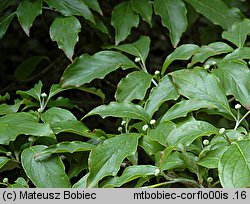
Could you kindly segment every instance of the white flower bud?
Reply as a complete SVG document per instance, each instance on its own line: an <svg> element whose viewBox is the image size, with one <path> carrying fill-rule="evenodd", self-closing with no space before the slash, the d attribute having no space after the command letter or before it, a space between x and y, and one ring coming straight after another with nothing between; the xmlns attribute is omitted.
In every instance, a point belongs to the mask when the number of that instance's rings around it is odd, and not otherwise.
<svg viewBox="0 0 250 204"><path fill-rule="evenodd" d="M223 134L225 132L225 128L221 128L219 131L220 134Z"/></svg>
<svg viewBox="0 0 250 204"><path fill-rule="evenodd" d="M7 153L6 151L6 156L11 156L12 154L9 150Z"/></svg>
<svg viewBox="0 0 250 204"><path fill-rule="evenodd" d="M122 126L126 124L126 121L123 120L121 123Z"/></svg>
<svg viewBox="0 0 250 204"><path fill-rule="evenodd" d="M236 111L237 110L241 108L241 105L240 104L236 104L235 107Z"/></svg>
<svg viewBox="0 0 250 204"><path fill-rule="evenodd" d="M213 182L213 178L212 177L208 177L207 180L208 183L212 183Z"/></svg>
<svg viewBox="0 0 250 204"><path fill-rule="evenodd" d="M157 69L154 73L155 75L159 75L160 73L159 69L158 71Z"/></svg>
<svg viewBox="0 0 250 204"><path fill-rule="evenodd" d="M122 127L118 127L118 131L121 132L122 132L123 128Z"/></svg>
<svg viewBox="0 0 250 204"><path fill-rule="evenodd" d="M42 108L39 108L36 110L40 113L43 111Z"/></svg>
<svg viewBox="0 0 250 204"><path fill-rule="evenodd" d="M142 126L142 130L145 131L148 129L148 125L147 124Z"/></svg>
<svg viewBox="0 0 250 204"><path fill-rule="evenodd" d="M209 69L210 67L209 63L208 65L207 63L205 66L204 64L204 69Z"/></svg>
<svg viewBox="0 0 250 204"><path fill-rule="evenodd" d="M157 120L153 119L151 121L150 119L150 124L153 125L157 122L155 121Z"/></svg>
<svg viewBox="0 0 250 204"><path fill-rule="evenodd" d="M47 94L45 92L41 94L42 99L43 98L46 98L47 96Z"/></svg>
<svg viewBox="0 0 250 204"><path fill-rule="evenodd" d="M240 136L236 139L239 141L243 140L244 138L241 136Z"/></svg>
<svg viewBox="0 0 250 204"><path fill-rule="evenodd" d="M36 139L32 136L30 136L28 139L29 142L32 142Z"/></svg>
<svg viewBox="0 0 250 204"><path fill-rule="evenodd" d="M205 139L204 141L203 139L203 145L207 146L208 144L209 146L209 140Z"/></svg>
<svg viewBox="0 0 250 204"><path fill-rule="evenodd" d="M3 183L8 183L8 178L4 178L3 181Z"/></svg>
<svg viewBox="0 0 250 204"><path fill-rule="evenodd" d="M156 169L154 172L154 175L157 176L159 175L160 171L160 169Z"/></svg>
<svg viewBox="0 0 250 204"><path fill-rule="evenodd" d="M141 58L140 57L136 57L135 60L135 62L140 62L141 60Z"/></svg>
<svg viewBox="0 0 250 204"><path fill-rule="evenodd" d="M211 61L211 65L216 65L217 64L216 61Z"/></svg>

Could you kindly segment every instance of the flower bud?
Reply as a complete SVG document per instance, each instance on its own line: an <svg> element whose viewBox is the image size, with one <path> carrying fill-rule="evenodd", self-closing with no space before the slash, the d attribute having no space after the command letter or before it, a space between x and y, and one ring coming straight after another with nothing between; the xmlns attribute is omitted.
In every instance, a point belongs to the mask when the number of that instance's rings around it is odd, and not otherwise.
<svg viewBox="0 0 250 204"><path fill-rule="evenodd" d="M148 125L147 124L143 126L142 125L142 130L145 131L148 129Z"/></svg>
<svg viewBox="0 0 250 204"><path fill-rule="evenodd" d="M213 65L216 65L217 64L216 61L211 61L212 66Z"/></svg>
<svg viewBox="0 0 250 204"><path fill-rule="evenodd" d="M159 69L158 71L157 69L154 73L155 75L159 75L160 73Z"/></svg>
<svg viewBox="0 0 250 204"><path fill-rule="evenodd" d="M235 107L236 111L237 110L241 108L241 105L240 104L236 104Z"/></svg>
<svg viewBox="0 0 250 204"><path fill-rule="evenodd" d="M28 139L29 142L32 142L36 139L32 136L30 136Z"/></svg>
<svg viewBox="0 0 250 204"><path fill-rule="evenodd" d="M122 127L118 127L118 131L121 132L122 132L123 128Z"/></svg>
<svg viewBox="0 0 250 204"><path fill-rule="evenodd" d="M244 138L241 136L240 136L236 139L239 141L243 140Z"/></svg>
<svg viewBox="0 0 250 204"><path fill-rule="evenodd" d="M212 177L208 177L207 179L207 183L212 183L213 182L213 178Z"/></svg>
<svg viewBox="0 0 250 204"><path fill-rule="evenodd" d="M47 94L45 92L41 94L42 99L43 98L46 98L47 96Z"/></svg>
<svg viewBox="0 0 250 204"><path fill-rule="evenodd" d="M136 57L135 60L135 62L140 62L141 60L141 58L140 57Z"/></svg>
<svg viewBox="0 0 250 204"><path fill-rule="evenodd" d="M157 176L159 175L160 171L160 169L156 169L154 172L154 175Z"/></svg>
<svg viewBox="0 0 250 204"><path fill-rule="evenodd" d="M153 119L151 121L150 119L150 124L153 125L157 122L155 121L157 120Z"/></svg>
<svg viewBox="0 0 250 204"><path fill-rule="evenodd" d="M123 120L121 123L122 126L126 124L126 121Z"/></svg>
<svg viewBox="0 0 250 204"><path fill-rule="evenodd" d="M209 146L209 140L205 139L204 141L203 139L203 145L207 146L208 144Z"/></svg>
<svg viewBox="0 0 250 204"><path fill-rule="evenodd" d="M8 178L5 177L3 180L3 183L8 183Z"/></svg>
<svg viewBox="0 0 250 204"><path fill-rule="evenodd" d="M205 66L204 64L204 69L209 69L210 67L209 63L208 65L207 63Z"/></svg>
<svg viewBox="0 0 250 204"><path fill-rule="evenodd" d="M223 134L225 132L225 128L221 128L219 131L220 134Z"/></svg>
<svg viewBox="0 0 250 204"><path fill-rule="evenodd" d="M37 109L38 113L42 113L43 110L41 109L43 108L39 108Z"/></svg>
<svg viewBox="0 0 250 204"><path fill-rule="evenodd" d="M6 156L11 156L12 154L9 150L7 153L6 151Z"/></svg>

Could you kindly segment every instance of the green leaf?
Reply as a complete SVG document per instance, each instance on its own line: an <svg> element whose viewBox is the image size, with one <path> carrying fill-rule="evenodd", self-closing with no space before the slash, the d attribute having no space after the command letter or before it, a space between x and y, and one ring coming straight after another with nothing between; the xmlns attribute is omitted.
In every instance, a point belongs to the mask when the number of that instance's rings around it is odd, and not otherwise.
<svg viewBox="0 0 250 204"><path fill-rule="evenodd" d="M40 0L32 1L34 0L23 0L19 5L17 9L17 13L18 20L20 23L25 33L29 36L30 29L32 26L33 22L38 15L42 14L42 1Z"/></svg>
<svg viewBox="0 0 250 204"><path fill-rule="evenodd" d="M34 57L30 57L22 61L23 62L19 65L18 66L15 71L14 76L16 80L23 80L28 78L35 70L40 62L44 60L50 60L47 57L43 56L32 56Z"/></svg>
<svg viewBox="0 0 250 204"><path fill-rule="evenodd" d="M31 90L23 91L19 90L18 89L17 94L21 95L21 97L25 98L25 96L30 96L34 98L41 103L41 97L42 87L43 85L41 81L40 81L36 84L35 84L34 88L29 89Z"/></svg>
<svg viewBox="0 0 250 204"><path fill-rule="evenodd" d="M250 21L249 19L245 19L242 21L234 23L230 29L222 33L222 38L228 40L228 41L233 43L234 44L238 47L240 48L243 47L247 38L247 36L250 32Z"/></svg>
<svg viewBox="0 0 250 204"><path fill-rule="evenodd" d="M150 47L150 38L146 36L141 36L138 40L133 43L120 45L118 46L109 46L106 48L113 49L117 49L117 50L125 52L130 54L136 57L138 57L143 60L144 64L149 53Z"/></svg>
<svg viewBox="0 0 250 204"><path fill-rule="evenodd" d="M230 117L235 118L235 117L231 111L231 110L226 97L226 94L223 88L220 84L217 79L213 74L209 73L205 70L200 68L195 68L191 70L187 70L185 69L176 71L171 73L174 83L178 86L178 90L180 94L190 99L206 100L207 101L211 104L215 105L218 109L218 114L225 114Z"/></svg>
<svg viewBox="0 0 250 204"><path fill-rule="evenodd" d="M212 134L218 134L218 130L212 125L204 121L190 121L192 122L187 122L178 126L170 132L170 133L167 138L167 143L171 146L175 146L179 144L182 144L186 146L190 145L194 140L200 137L204 136L208 136Z"/></svg>
<svg viewBox="0 0 250 204"><path fill-rule="evenodd" d="M174 169L178 169L183 168L183 170L186 166L184 162L181 158L178 152L176 151L172 152L173 148L174 147L169 147L165 149L164 152L159 152L156 156L156 164L161 170L162 171Z"/></svg>
<svg viewBox="0 0 250 204"><path fill-rule="evenodd" d="M77 18L73 16L67 17L60 16L55 19L52 24L50 28L50 36L52 40L57 42L58 47L63 50L67 57L72 61L72 56L73 58L75 44L77 43L79 39L78 34L81 30L81 25Z"/></svg>
<svg viewBox="0 0 250 204"><path fill-rule="evenodd" d="M247 65L241 61L234 61L230 60L219 64L217 69L214 69L213 72L220 80L228 95L232 95L245 107L249 108L250 106L250 91L249 87L250 77L250 71Z"/></svg>
<svg viewBox="0 0 250 204"><path fill-rule="evenodd" d="M0 146L0 153L4 153L4 155L7 151L4 147Z"/></svg>
<svg viewBox="0 0 250 204"><path fill-rule="evenodd" d="M91 151L89 158L89 170L88 183L88 187L92 187L95 185L103 178L110 175L115 176L119 170L121 165L123 161L126 157L134 154L137 150L138 140L141 135L134 133L130 133L128 134L122 134L106 140L101 144Z"/></svg>
<svg viewBox="0 0 250 204"><path fill-rule="evenodd" d="M144 149L147 154L151 156L151 155L155 155L159 152L164 150L165 147L158 142L152 139L148 135L144 135L141 139L140 142L140 146Z"/></svg>
<svg viewBox="0 0 250 204"><path fill-rule="evenodd" d="M240 141L236 143L233 143L224 153L221 157L219 163L218 167L220 182L223 188L245 188L250 186L250 154L249 150L250 142L249 140L247 141Z"/></svg>
<svg viewBox="0 0 250 204"><path fill-rule="evenodd" d="M12 113L16 113L19 109L20 107L23 103L23 101L16 99L18 100L16 100L14 105L1 104L0 107L0 115L4 115Z"/></svg>
<svg viewBox="0 0 250 204"><path fill-rule="evenodd" d="M147 100L144 107L145 111L152 117L153 115L158 109L161 105L163 103L168 100L176 100L179 96L179 95L175 87L175 86L168 75L166 75L160 80L158 86L153 88L151 91Z"/></svg>
<svg viewBox="0 0 250 204"><path fill-rule="evenodd" d="M0 13L1 13L7 8L16 2L14 1L16 0L1 0L0 7Z"/></svg>
<svg viewBox="0 0 250 204"><path fill-rule="evenodd" d="M162 73L164 74L166 70L171 63L176 60L187 60L194 54L199 50L199 46L192 44L185 44L178 47L169 55L167 57L164 62L162 69Z"/></svg>
<svg viewBox="0 0 250 204"><path fill-rule="evenodd" d="M73 188L87 188L87 181L89 174L88 172L84 177L83 177L77 182L73 185Z"/></svg>
<svg viewBox="0 0 250 204"><path fill-rule="evenodd" d="M183 32L186 30L187 26L187 20L186 16L187 10L185 5L183 1L181 0L174 0L176 1L168 0L154 0L154 5L155 13L161 16L162 22L163 25L168 28L168 29L170 33L170 37L173 47L176 47L179 42Z"/></svg>
<svg viewBox="0 0 250 204"><path fill-rule="evenodd" d="M103 15L103 13L98 2L98 0L83 0L83 1L87 6L95 11L96 11L101 15Z"/></svg>
<svg viewBox="0 0 250 204"><path fill-rule="evenodd" d="M4 95L0 95L0 102L1 102L5 101L10 100L10 96L8 92L7 91Z"/></svg>
<svg viewBox="0 0 250 204"><path fill-rule="evenodd" d="M221 42L215 42L208 45L201 46L194 55L191 62L188 66L190 67L197 63L198 62L204 63L209 57L218 55L230 52L234 51L232 50L234 49L225 43Z"/></svg>
<svg viewBox="0 0 250 204"><path fill-rule="evenodd" d="M135 166L130 166L126 168L121 176L119 176L108 179L101 184L102 188L108 188L119 187L123 185L124 184L136 179L143 177L154 175L155 173L158 169L156 166L148 165L133 165Z"/></svg>
<svg viewBox="0 0 250 204"><path fill-rule="evenodd" d="M53 8L57 11L59 11L62 15L67 16L71 16L75 15L78 16L82 16L87 20L91 21L91 22L95 23L95 21L94 17L92 13L89 9L87 5L81 0L44 0L49 6Z"/></svg>
<svg viewBox="0 0 250 204"><path fill-rule="evenodd" d="M184 0L193 6L195 10L204 16L214 24L216 25L220 25L223 29L229 29L233 24L233 23L237 22L241 20L241 17L238 15L236 15L236 12L229 9L225 3L221 0L208 0L210 1L204 0L198 0L200 1L194 0Z"/></svg>
<svg viewBox="0 0 250 204"><path fill-rule="evenodd" d="M3 38L3 37L5 34L12 20L16 14L14 11L13 13L12 13L8 15L6 15L0 18L0 39Z"/></svg>
<svg viewBox="0 0 250 204"><path fill-rule="evenodd" d="M61 108L56 107L52 107L42 114L41 118L43 122L49 124L51 127L54 133L54 134L58 134L62 132L69 132L81 135L86 136L89 131L89 130L82 122L78 121L76 117L69 111Z"/></svg>
<svg viewBox="0 0 250 204"><path fill-rule="evenodd" d="M154 129L149 130L148 134L147 134L148 136L151 140L159 142L161 145L166 146L167 146L166 139L170 132L174 129L176 125L174 123L167 121L168 122L163 122L161 123Z"/></svg>
<svg viewBox="0 0 250 204"><path fill-rule="evenodd" d="M103 118L105 118L109 116L116 117L123 117L132 119L136 119L148 122L150 121L150 117L149 116L141 106L128 102L120 102L122 103L114 102L109 103L111 104L106 105L102 105L95 108L87 114L84 118L89 116L92 115L99 115Z"/></svg>
<svg viewBox="0 0 250 204"><path fill-rule="evenodd" d="M2 169L10 160L8 157L0 156L0 169Z"/></svg>
<svg viewBox="0 0 250 204"><path fill-rule="evenodd" d="M69 179L65 172L64 165L61 160L57 155L49 155L39 156L39 154L48 146L40 145L36 145L38 146L33 146L24 150L21 155L21 159L22 165L26 174L30 179L35 186L39 188L69 188L71 185L69 181Z"/></svg>
<svg viewBox="0 0 250 204"><path fill-rule="evenodd" d="M14 188L29 188L29 186L26 180L22 177L18 177L15 182L15 183L10 186L7 187Z"/></svg>
<svg viewBox="0 0 250 204"><path fill-rule="evenodd" d="M61 92L66 90L68 89L62 88L58 85L60 84L53 84L50 88L48 99L49 97L49 99Z"/></svg>
<svg viewBox="0 0 250 204"><path fill-rule="evenodd" d="M61 153L68 153L66 152L72 153L76 152L89 151L95 148L96 146L89 143L78 141L74 141L70 142L62 142L55 145L49 146L49 147L42 150L40 154L44 154Z"/></svg>
<svg viewBox="0 0 250 204"><path fill-rule="evenodd" d="M90 24L92 27L93 28L100 31L105 34L109 36L110 37L109 31L107 27L101 19L95 19L96 23L95 21L95 25L94 23L90 23Z"/></svg>
<svg viewBox="0 0 250 204"><path fill-rule="evenodd" d="M116 89L115 97L118 102L127 101L131 101L135 99L143 100L149 87L150 87L151 83L152 76L149 74L142 71L134 71L121 80L117 86L117 91Z"/></svg>
<svg viewBox="0 0 250 204"><path fill-rule="evenodd" d="M122 2L115 7L112 12L111 23L111 24L115 29L115 44L118 45L121 41L125 40L130 33L132 28L133 27L137 27L139 24L139 15L133 11L132 6L130 1L124 1L126 2Z"/></svg>
<svg viewBox="0 0 250 204"><path fill-rule="evenodd" d="M250 59L250 48L248 47L241 47L243 48L238 48L233 51L233 52L229 54L224 57L224 60L235 60L246 59Z"/></svg>
<svg viewBox="0 0 250 204"><path fill-rule="evenodd" d="M198 110L202 108L206 108L210 109L215 108L217 107L213 104L205 100L191 99L189 100L184 100L174 105L162 116L161 121L169 121L178 118L182 117L186 117L188 113L194 111Z"/></svg>
<svg viewBox="0 0 250 204"><path fill-rule="evenodd" d="M228 143L224 142L220 142L216 144L213 144L210 148L209 146L209 151L204 155L198 159L197 164L202 166L206 168L212 169L213 168L218 168L218 165L220 158L223 154L228 148Z"/></svg>
<svg viewBox="0 0 250 204"><path fill-rule="evenodd" d="M93 79L97 79L97 78L101 79L111 72L116 70L121 67L121 68L125 69L132 68L136 68L137 66L125 56L123 54L113 51L101 51L92 56L85 54L76 59L73 63L68 66L63 75L61 80L61 84L60 84L63 88L69 86L74 86L79 87L84 84L91 82Z"/></svg>
<svg viewBox="0 0 250 204"><path fill-rule="evenodd" d="M151 27L152 25L151 19L152 17L153 11L152 6L150 0L131 0L132 7L134 11L140 15L143 20L147 22Z"/></svg>
<svg viewBox="0 0 250 204"><path fill-rule="evenodd" d="M39 123L39 119L35 116L30 113L20 112L22 113L15 113L6 115L2 117L0 117L0 136L1 134L0 140L0 144L5 144L5 145L9 144L10 141L14 141L18 135L25 134L23 135L42 136L51 136L53 133L48 124Z"/></svg>

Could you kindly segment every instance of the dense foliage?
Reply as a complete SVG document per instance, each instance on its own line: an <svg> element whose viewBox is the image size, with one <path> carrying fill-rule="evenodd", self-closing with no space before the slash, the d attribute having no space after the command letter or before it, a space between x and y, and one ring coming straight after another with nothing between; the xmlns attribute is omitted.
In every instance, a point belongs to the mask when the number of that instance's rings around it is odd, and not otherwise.
<svg viewBox="0 0 250 204"><path fill-rule="evenodd" d="M0 0L0 7L0 61L1 65L0 76L0 178L2 187L84 187L250 187L250 143L249 124L250 102L250 73L249 66L250 52L248 36L250 32L250 2L241 0L111 0Z"/></svg>

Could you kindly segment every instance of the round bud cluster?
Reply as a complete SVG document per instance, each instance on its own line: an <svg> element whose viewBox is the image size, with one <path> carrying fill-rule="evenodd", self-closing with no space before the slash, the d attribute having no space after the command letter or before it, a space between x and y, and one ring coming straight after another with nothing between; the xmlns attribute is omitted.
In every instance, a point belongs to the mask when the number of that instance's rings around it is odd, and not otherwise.
<svg viewBox="0 0 250 204"><path fill-rule="evenodd" d="M208 144L209 146L209 140L205 139L204 141L203 139L203 145L207 146Z"/></svg>
<svg viewBox="0 0 250 204"><path fill-rule="evenodd" d="M147 130L149 126L147 124L142 126L142 130L145 131Z"/></svg>
<svg viewBox="0 0 250 204"><path fill-rule="evenodd" d="M236 111L237 110L241 108L241 105L240 104L236 104L235 107Z"/></svg>
<svg viewBox="0 0 250 204"><path fill-rule="evenodd" d="M211 65L208 64L204 65L204 69L206 69L206 70L210 68L210 66Z"/></svg>
<svg viewBox="0 0 250 204"><path fill-rule="evenodd" d="M121 123L121 124L123 127L126 123L127 122L123 120Z"/></svg>
<svg viewBox="0 0 250 204"><path fill-rule="evenodd" d="M154 172L154 175L157 176L159 175L160 171L160 169L156 169Z"/></svg>
<svg viewBox="0 0 250 204"><path fill-rule="evenodd" d="M47 96L47 94L46 93L42 93L41 96L42 98L46 98Z"/></svg>
<svg viewBox="0 0 250 204"><path fill-rule="evenodd" d="M212 177L208 177L207 180L208 183L212 183L213 182L213 178Z"/></svg>
<svg viewBox="0 0 250 204"><path fill-rule="evenodd" d="M4 178L3 181L3 183L8 183L8 178Z"/></svg>
<svg viewBox="0 0 250 204"><path fill-rule="evenodd" d="M159 75L160 73L159 69L158 71L157 69L154 73L155 75Z"/></svg>
<svg viewBox="0 0 250 204"><path fill-rule="evenodd" d="M239 141L243 140L244 138L241 136L240 136L236 139Z"/></svg>
<svg viewBox="0 0 250 204"><path fill-rule="evenodd" d="M141 60L141 58L140 57L136 57L135 60L135 62L140 62Z"/></svg>
<svg viewBox="0 0 250 204"><path fill-rule="evenodd" d="M154 125L156 122L155 118L154 120L153 118L150 122L151 125Z"/></svg>
<svg viewBox="0 0 250 204"><path fill-rule="evenodd" d="M224 134L225 130L225 128L221 128L219 131L220 134Z"/></svg>
<svg viewBox="0 0 250 204"><path fill-rule="evenodd" d="M6 151L6 156L11 156L12 154L9 150L7 153Z"/></svg>

